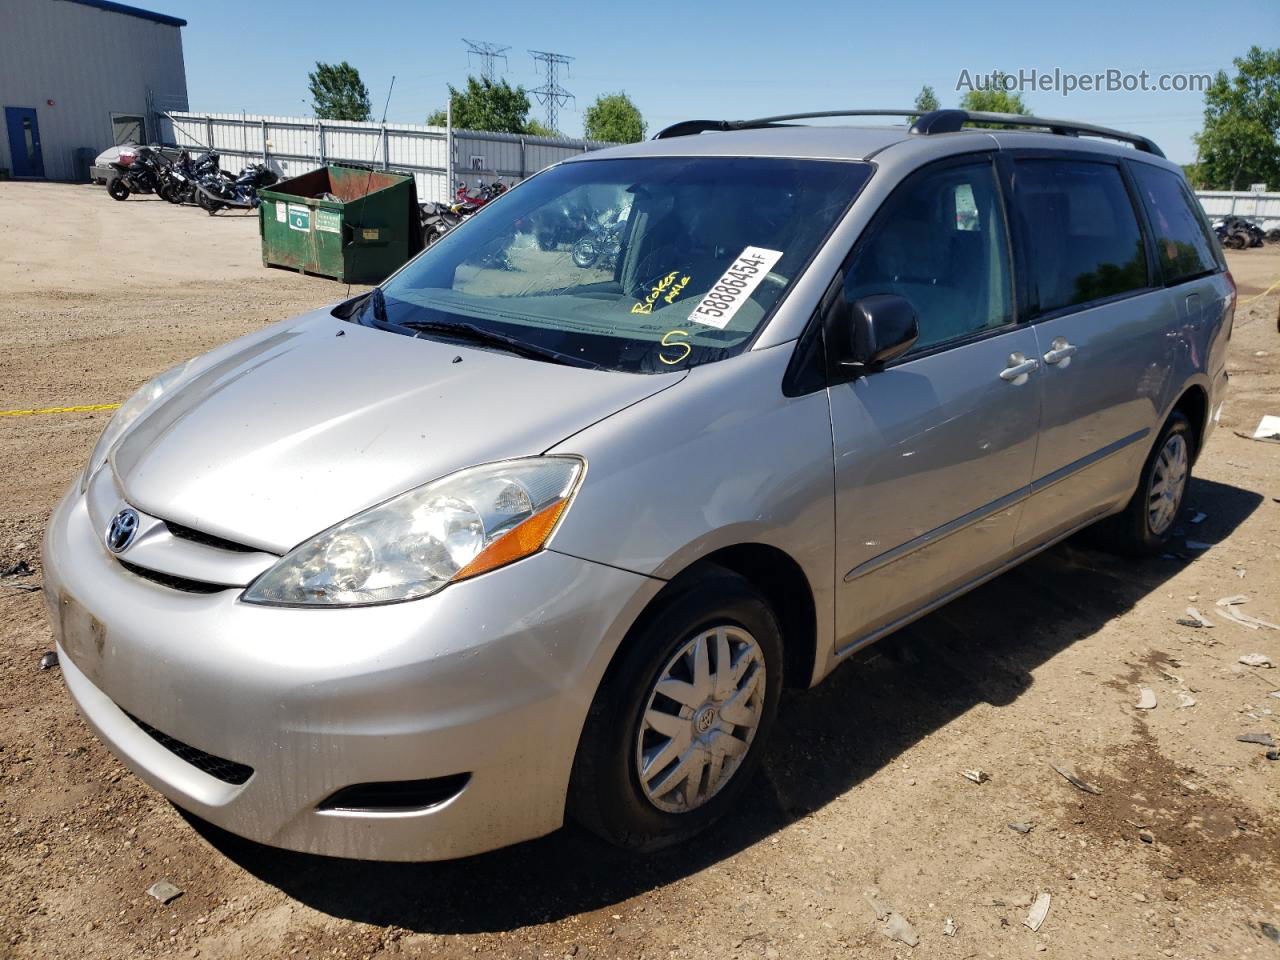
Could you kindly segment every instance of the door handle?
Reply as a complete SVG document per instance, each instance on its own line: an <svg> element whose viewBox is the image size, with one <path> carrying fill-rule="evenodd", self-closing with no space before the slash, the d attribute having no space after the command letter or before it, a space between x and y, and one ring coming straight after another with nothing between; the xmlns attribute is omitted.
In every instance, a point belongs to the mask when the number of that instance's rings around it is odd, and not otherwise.
<svg viewBox="0 0 1280 960"><path fill-rule="evenodd" d="M1021 351L1010 354L1006 368L1001 371L999 375L1002 379L1015 385L1020 385L1027 382L1030 373L1039 367L1039 361L1034 358L1027 358Z"/></svg>
<svg viewBox="0 0 1280 960"><path fill-rule="evenodd" d="M1070 364L1070 359L1077 351L1077 347L1069 343L1065 337L1055 337L1050 345L1050 350L1044 354L1043 358L1046 364L1060 365L1064 368Z"/></svg>

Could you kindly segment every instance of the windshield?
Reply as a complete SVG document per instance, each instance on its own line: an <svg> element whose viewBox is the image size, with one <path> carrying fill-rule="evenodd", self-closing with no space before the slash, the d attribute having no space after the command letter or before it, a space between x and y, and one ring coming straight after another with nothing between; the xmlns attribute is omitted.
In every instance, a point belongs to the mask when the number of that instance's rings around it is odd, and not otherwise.
<svg viewBox="0 0 1280 960"><path fill-rule="evenodd" d="M353 321L423 336L448 338L452 326L470 342L553 361L638 373L657 373L722 359L744 349L870 175L871 166L858 162L762 158L695 157L579 161L555 167L504 195L437 242L394 277L352 317Z"/></svg>

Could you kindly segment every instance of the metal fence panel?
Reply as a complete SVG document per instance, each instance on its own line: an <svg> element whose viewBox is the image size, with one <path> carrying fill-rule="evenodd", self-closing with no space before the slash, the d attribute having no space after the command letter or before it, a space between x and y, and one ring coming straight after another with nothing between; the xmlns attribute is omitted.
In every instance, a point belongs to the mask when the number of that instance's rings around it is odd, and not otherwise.
<svg viewBox="0 0 1280 960"><path fill-rule="evenodd" d="M160 139L193 150L215 149L222 157L222 167L233 172L250 163L265 162L281 177L292 178L331 161L408 171L415 175L420 199L443 201L453 197L453 187L448 181L449 153L452 148L454 177L472 188L495 177L518 181L567 157L612 145L590 141L546 138L487 132L453 130L423 125L396 125L248 114L176 112L165 114Z"/></svg>
<svg viewBox="0 0 1280 960"><path fill-rule="evenodd" d="M1231 216L1237 216L1256 223L1265 230L1280 228L1280 193L1260 193L1240 191L1196 191L1196 195L1207 215L1212 219L1216 219Z"/></svg>

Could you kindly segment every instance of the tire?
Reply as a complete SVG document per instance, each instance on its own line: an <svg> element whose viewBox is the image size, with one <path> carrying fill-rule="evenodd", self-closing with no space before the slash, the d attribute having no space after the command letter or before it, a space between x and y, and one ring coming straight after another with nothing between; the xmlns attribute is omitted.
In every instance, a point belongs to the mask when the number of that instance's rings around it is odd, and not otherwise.
<svg viewBox="0 0 1280 960"><path fill-rule="evenodd" d="M714 567L668 588L671 592L632 629L593 701L576 755L569 793L569 813L583 826L613 844L639 852L651 852L677 844L701 832L730 810L752 779L775 720L783 679L783 647L777 620L767 603L742 577ZM695 670L697 644L704 644L707 672L700 684ZM671 680L666 690L682 690L688 704L656 692L662 678ZM715 688L724 649L730 650L722 686ZM680 775L681 765L688 762L697 776ZM642 765L648 761L646 787L642 782ZM727 668L745 667L740 679ZM720 711L732 707L735 715L725 718Z"/></svg>
<svg viewBox="0 0 1280 960"><path fill-rule="evenodd" d="M130 191L126 184L118 178L110 181L107 185L107 192L115 201L124 201L130 198Z"/></svg>
<svg viewBox="0 0 1280 960"><path fill-rule="evenodd" d="M1232 249L1241 250L1245 248L1247 244L1247 239L1243 233L1236 232L1229 235L1225 242L1225 246Z"/></svg>
<svg viewBox="0 0 1280 960"><path fill-rule="evenodd" d="M538 231L535 236L537 245L540 250L549 252L555 250L558 245L554 232L548 231Z"/></svg>
<svg viewBox="0 0 1280 960"><path fill-rule="evenodd" d="M585 238L575 243L572 253L572 259L576 267L584 269L591 267L596 261L599 255L597 246L591 239Z"/></svg>
<svg viewBox="0 0 1280 960"><path fill-rule="evenodd" d="M221 203L211 197L203 190L197 190L197 201L199 206L203 209L211 216L216 215L217 211L222 207Z"/></svg>
<svg viewBox="0 0 1280 960"><path fill-rule="evenodd" d="M1166 551L1185 499L1196 449L1191 423L1182 413L1175 411L1166 422L1144 464L1136 491L1123 512L1099 523L1096 528L1099 545L1113 552L1130 556L1151 556ZM1156 505L1155 498L1160 495L1156 489L1163 482L1168 483L1171 473L1177 484L1172 497L1161 496L1162 504ZM1179 468L1182 475L1177 479Z"/></svg>

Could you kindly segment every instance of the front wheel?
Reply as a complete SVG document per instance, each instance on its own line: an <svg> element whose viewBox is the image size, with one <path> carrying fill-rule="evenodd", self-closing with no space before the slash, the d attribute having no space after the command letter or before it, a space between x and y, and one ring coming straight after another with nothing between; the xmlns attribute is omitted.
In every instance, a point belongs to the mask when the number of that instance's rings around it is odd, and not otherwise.
<svg viewBox="0 0 1280 960"><path fill-rule="evenodd" d="M128 199L130 195L130 191L128 187L122 180L117 178L109 182L107 186L107 190L112 199L119 201L123 201Z"/></svg>
<svg viewBox="0 0 1280 960"><path fill-rule="evenodd" d="M755 771L774 720L782 685L782 638L772 610L758 592L736 574L718 569L687 579L629 636L593 702L575 760L569 803L573 816L591 831L620 846L646 853L676 844L704 830L731 809Z"/></svg>
<svg viewBox="0 0 1280 960"><path fill-rule="evenodd" d="M1137 490L1123 512L1101 522L1097 527L1102 546L1117 553L1134 556L1150 556L1165 551L1173 534L1176 519L1182 508L1190 478L1195 443L1191 423L1182 413L1175 411L1166 422L1141 472Z"/></svg>
<svg viewBox="0 0 1280 960"><path fill-rule="evenodd" d="M214 199L206 192L202 190L197 190L197 201L199 206L203 209L211 216L216 215L217 212L224 204Z"/></svg>

